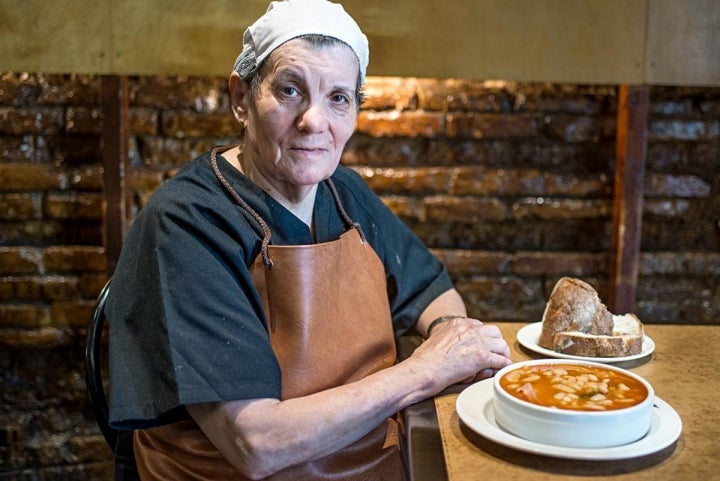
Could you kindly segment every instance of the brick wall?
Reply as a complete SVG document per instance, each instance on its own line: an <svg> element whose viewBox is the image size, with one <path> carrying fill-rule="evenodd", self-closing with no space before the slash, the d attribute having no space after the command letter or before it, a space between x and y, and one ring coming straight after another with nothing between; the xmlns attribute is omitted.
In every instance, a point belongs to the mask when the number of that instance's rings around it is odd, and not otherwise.
<svg viewBox="0 0 720 481"><path fill-rule="evenodd" d="M350 141L342 162L358 170L377 192L447 264L473 315L487 320L538 321L553 282L564 274L588 279L606 298L611 227L617 88L610 86L578 86L420 79L370 79L357 133ZM0 73L0 389L3 393L0 414L0 479L111 479L107 473L109 453L93 421L85 394L82 358L85 330L95 297L106 280L106 263L102 240L102 182L98 77ZM649 323L720 323L720 88L657 87L652 89L642 237L642 260L637 296L639 317ZM229 114L225 78L144 77L131 79L132 183L137 209L175 169L213 145L232 142L238 132Z"/></svg>

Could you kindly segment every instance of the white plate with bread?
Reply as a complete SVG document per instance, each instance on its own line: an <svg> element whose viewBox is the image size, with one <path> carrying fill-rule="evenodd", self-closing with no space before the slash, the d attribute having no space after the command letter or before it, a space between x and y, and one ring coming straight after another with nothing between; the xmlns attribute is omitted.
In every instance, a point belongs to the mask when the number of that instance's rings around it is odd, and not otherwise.
<svg viewBox="0 0 720 481"><path fill-rule="evenodd" d="M549 357L611 363L627 361L642 358L652 353L655 348L654 341L645 335L643 323L633 314L618 315L611 313L601 301L594 288L582 280L564 276L555 285L546 306L541 322L530 324L520 329L517 334L517 339L522 347Z"/></svg>
<svg viewBox="0 0 720 481"><path fill-rule="evenodd" d="M542 328L542 322L538 322L522 327L517 334L517 339L520 345L531 351L550 357L564 359L569 359L608 363L615 363L639 359L651 354L655 348L654 340L644 334L642 338L641 351L636 354L606 357L590 356L582 356L564 353L542 347L538 345L538 341Z"/></svg>

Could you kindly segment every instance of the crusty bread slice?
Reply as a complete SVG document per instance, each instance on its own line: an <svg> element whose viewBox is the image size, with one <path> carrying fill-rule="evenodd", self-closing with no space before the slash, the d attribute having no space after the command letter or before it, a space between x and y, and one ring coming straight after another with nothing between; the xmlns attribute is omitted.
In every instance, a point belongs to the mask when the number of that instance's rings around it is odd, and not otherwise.
<svg viewBox="0 0 720 481"><path fill-rule="evenodd" d="M556 334L562 332L577 332L596 335L612 335L613 322L611 313L607 309L592 286L578 278L563 277L556 283L550 296L543 315L541 335L538 341L539 345L548 349L554 349L555 343L554 339Z"/></svg>
<svg viewBox="0 0 720 481"><path fill-rule="evenodd" d="M563 276L554 287L543 314L541 331L538 341L539 346L566 354L588 357L618 357L638 354L642 351L643 325L634 314L613 315L601 301L595 289L587 283L579 279Z"/></svg>
<svg viewBox="0 0 720 481"><path fill-rule="evenodd" d="M553 350L566 354L587 357L620 357L641 354L644 334L644 328L639 319L633 313L624 315L613 315L614 326L612 335L596 335L579 332L560 332L555 335Z"/></svg>

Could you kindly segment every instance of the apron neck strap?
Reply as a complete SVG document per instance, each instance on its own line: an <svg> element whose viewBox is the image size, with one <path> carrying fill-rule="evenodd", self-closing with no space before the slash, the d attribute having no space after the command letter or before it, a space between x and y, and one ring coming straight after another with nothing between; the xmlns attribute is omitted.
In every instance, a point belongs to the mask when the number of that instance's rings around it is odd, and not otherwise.
<svg viewBox="0 0 720 481"><path fill-rule="evenodd" d="M237 192L230 184L220 171L217 161L217 153L221 150L217 147L214 147L211 152L211 164L213 171L221 184L234 200L254 218L259 224L263 231L263 238L261 246L261 251L264 263L267 268L271 268L273 263L268 254L268 248L271 238L271 233L269 228L261 216L244 201Z"/></svg>
<svg viewBox="0 0 720 481"><path fill-rule="evenodd" d="M213 171L221 184L234 200L256 220L263 230L263 239L261 245L261 252L265 266L269 269L272 267L273 263L268 253L268 248L272 236L269 228L261 216L248 204L244 200L230 184L220 171L217 161L217 153L227 150L232 147L225 148L215 147L211 150L210 160ZM346 212L341 202L337 191L332 181L329 177L325 182L330 190L341 217L348 227L356 229L360 237L363 244L367 241L359 223L353 221Z"/></svg>
<svg viewBox="0 0 720 481"><path fill-rule="evenodd" d="M357 230L363 244L366 242L366 239L359 223L356 222L351 219L345 210L339 198L339 196L334 184L329 177L326 182L332 194L339 212L348 227L353 228Z"/></svg>

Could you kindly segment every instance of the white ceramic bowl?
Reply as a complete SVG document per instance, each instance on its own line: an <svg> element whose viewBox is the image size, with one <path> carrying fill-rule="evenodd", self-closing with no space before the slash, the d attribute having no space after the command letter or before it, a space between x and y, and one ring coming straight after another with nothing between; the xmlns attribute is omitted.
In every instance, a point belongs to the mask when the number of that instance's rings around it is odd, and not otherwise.
<svg viewBox="0 0 720 481"><path fill-rule="evenodd" d="M554 359L537 359L512 364L499 371L493 379L493 401L495 419L500 426L512 434L534 442L558 446L580 448L603 448L617 446L633 442L643 437L649 430L654 397L654 390L648 382L632 372L610 365L592 362ZM561 367L572 365L593 366L599 368L623 373L641 382L647 390L647 396L638 404L626 408L602 411L578 411L538 405L511 395L500 384L500 379L509 372L523 367L535 365L551 365Z"/></svg>

